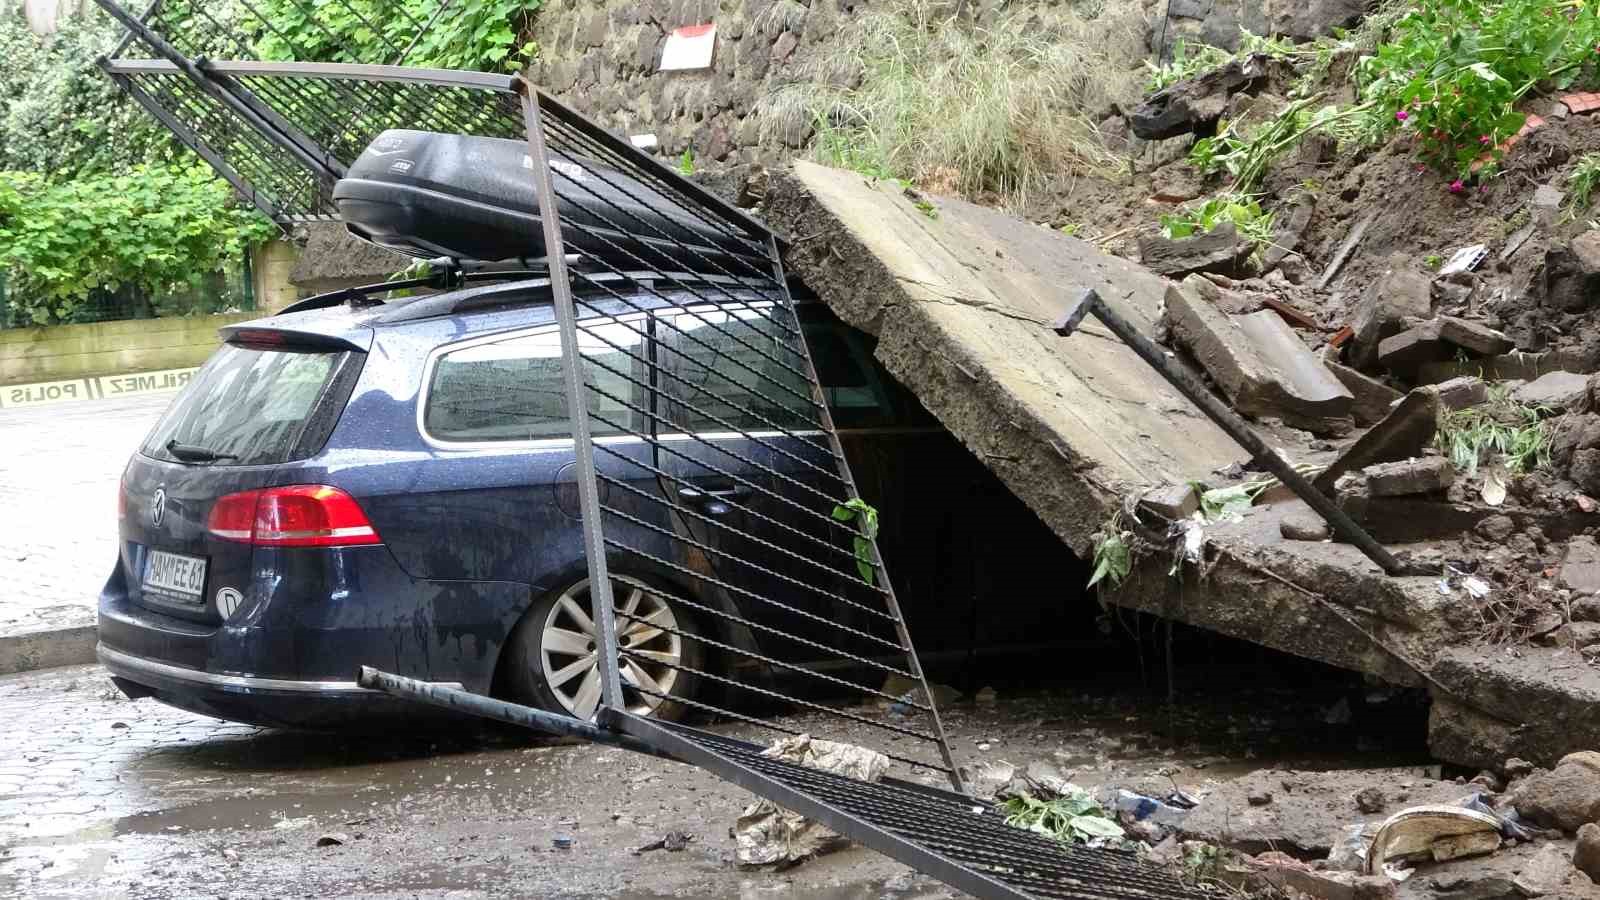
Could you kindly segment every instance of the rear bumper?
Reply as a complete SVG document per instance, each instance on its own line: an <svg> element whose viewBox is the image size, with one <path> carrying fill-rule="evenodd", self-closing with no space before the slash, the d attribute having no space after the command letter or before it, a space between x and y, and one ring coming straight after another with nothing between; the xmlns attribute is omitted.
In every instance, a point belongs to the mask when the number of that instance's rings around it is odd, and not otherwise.
<svg viewBox="0 0 1600 900"><path fill-rule="evenodd" d="M98 659L113 674L141 683L153 680L172 684L248 692L262 692L306 694L330 698L346 695L372 696L375 692L360 687L355 681L311 681L209 673L135 656L98 644L96 650ZM460 682L434 682L438 686L465 689Z"/></svg>
<svg viewBox="0 0 1600 900"><path fill-rule="evenodd" d="M122 690L130 696L150 696L169 705L223 719L273 727L328 730L346 730L404 722L410 726L424 720L456 717L390 695L362 688L353 681L310 681L210 673L149 659L113 649L102 643L95 648L99 659ZM460 683L440 683L460 690Z"/></svg>

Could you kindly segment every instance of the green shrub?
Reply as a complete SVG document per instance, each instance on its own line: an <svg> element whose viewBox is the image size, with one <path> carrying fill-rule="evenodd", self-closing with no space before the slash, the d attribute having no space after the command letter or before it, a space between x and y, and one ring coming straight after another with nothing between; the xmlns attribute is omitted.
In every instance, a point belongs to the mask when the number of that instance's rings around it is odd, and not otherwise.
<svg viewBox="0 0 1600 900"><path fill-rule="evenodd" d="M229 186L204 166L185 167L138 166L124 174L83 176L55 183L34 172L0 172L0 271L5 273L13 316L40 325L71 321L74 311L95 292L130 286L149 296L204 289L205 283L252 243L267 239L277 228L254 210L239 207Z"/></svg>
<svg viewBox="0 0 1600 900"><path fill-rule="evenodd" d="M255 45L265 59L378 64L395 62L404 52L406 65L467 70L518 70L537 52L537 45L527 38L533 19L543 0L481 0L477 2L451 2L447 0L313 0L259 0L257 7L270 24Z"/></svg>

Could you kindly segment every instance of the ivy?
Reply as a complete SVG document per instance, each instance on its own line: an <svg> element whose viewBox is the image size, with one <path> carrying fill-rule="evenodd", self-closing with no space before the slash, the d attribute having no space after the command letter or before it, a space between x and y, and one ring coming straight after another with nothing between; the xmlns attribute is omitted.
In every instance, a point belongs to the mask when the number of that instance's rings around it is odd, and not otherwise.
<svg viewBox="0 0 1600 900"><path fill-rule="evenodd" d="M39 326L71 320L73 311L95 292L131 286L148 296L199 287L251 244L273 236L276 227L258 213L237 205L230 187L202 165L181 166L138 166L123 174L90 175L54 182L35 172L0 172L0 271L6 275L12 315Z"/></svg>
<svg viewBox="0 0 1600 900"><path fill-rule="evenodd" d="M264 59L354 63L392 63L404 53L405 65L449 69L517 71L538 53L537 44L528 38L533 18L543 0L489 0L467 3L444 0L289 0L264 0L257 6L268 25L256 42L257 53ZM441 15L441 3L448 4Z"/></svg>

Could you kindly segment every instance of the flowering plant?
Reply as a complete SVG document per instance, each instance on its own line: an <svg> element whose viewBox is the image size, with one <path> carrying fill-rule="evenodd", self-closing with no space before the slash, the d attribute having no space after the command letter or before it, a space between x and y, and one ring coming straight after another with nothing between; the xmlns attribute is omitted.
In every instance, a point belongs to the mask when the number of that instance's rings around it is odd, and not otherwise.
<svg viewBox="0 0 1600 900"><path fill-rule="evenodd" d="M1385 130L1399 128L1411 133L1424 160L1452 178L1467 179L1478 162L1498 163L1505 142L1523 127L1526 117L1514 107L1534 87L1565 89L1594 72L1600 33L1600 6L1580 0L1428 0L1396 24L1392 37L1361 63L1362 97L1375 125Z"/></svg>

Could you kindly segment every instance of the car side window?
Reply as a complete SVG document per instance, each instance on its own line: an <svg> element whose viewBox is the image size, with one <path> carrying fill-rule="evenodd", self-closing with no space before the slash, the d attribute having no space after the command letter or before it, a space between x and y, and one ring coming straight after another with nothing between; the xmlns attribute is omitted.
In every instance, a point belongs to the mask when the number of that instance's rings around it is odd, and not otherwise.
<svg viewBox="0 0 1600 900"><path fill-rule="evenodd" d="M498 340L471 343L437 355L431 372L423 415L423 429L433 439L449 442L488 442L570 438L559 334L554 325ZM634 409L650 410L648 371L641 361L646 329L640 316L616 321L586 325L579 333L586 382L596 387L588 393L591 431L596 436L614 436L628 432L649 433L649 416Z"/></svg>
<svg viewBox="0 0 1600 900"><path fill-rule="evenodd" d="M664 430L710 433L728 431L730 425L740 431L801 430L812 428L816 413L806 399L811 396L791 319L783 315L773 303L753 303L746 306L693 308L665 312L657 336L665 345L658 355L664 374L659 384L666 406Z"/></svg>

